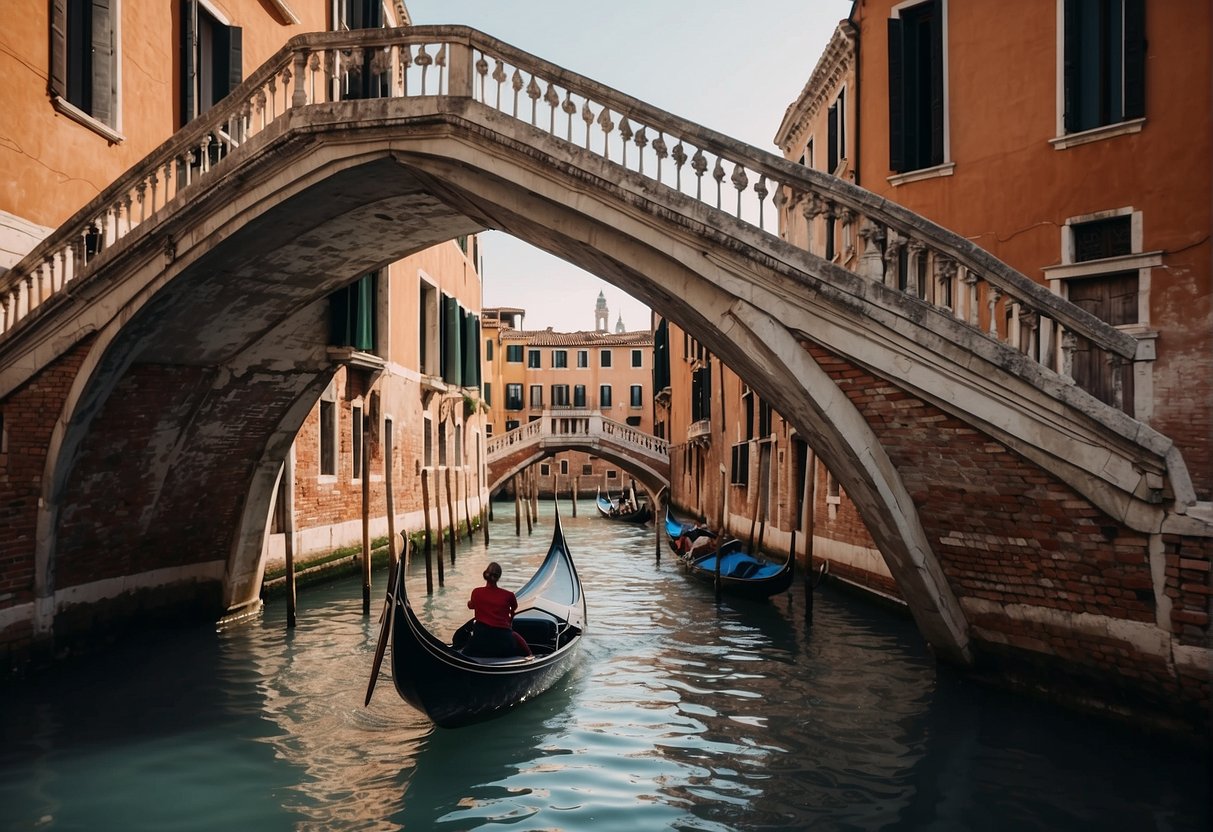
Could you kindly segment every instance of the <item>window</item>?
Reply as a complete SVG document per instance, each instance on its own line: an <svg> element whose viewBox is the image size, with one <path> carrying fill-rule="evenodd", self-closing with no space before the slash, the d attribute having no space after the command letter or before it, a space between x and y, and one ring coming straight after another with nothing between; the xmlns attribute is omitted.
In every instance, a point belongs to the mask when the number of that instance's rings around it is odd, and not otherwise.
<svg viewBox="0 0 1213 832"><path fill-rule="evenodd" d="M522 395L522 384L518 383L506 383L506 392L505 409L517 411L523 409Z"/></svg>
<svg viewBox="0 0 1213 832"><path fill-rule="evenodd" d="M334 346L351 347L358 351L370 353L374 352L377 344L376 315L379 273L377 271L365 275L353 283L334 292L329 297L330 321L330 344Z"/></svg>
<svg viewBox="0 0 1213 832"><path fill-rule="evenodd" d="M832 215L827 214L825 225L825 252L824 256L826 260L833 260L836 253L836 218Z"/></svg>
<svg viewBox="0 0 1213 832"><path fill-rule="evenodd" d="M569 463L567 459L562 459L560 462L560 472L562 476L567 476L569 472Z"/></svg>
<svg viewBox="0 0 1213 832"><path fill-rule="evenodd" d="M505 430L508 432L516 429L520 426L520 422L517 420L506 420L505 425Z"/></svg>
<svg viewBox="0 0 1213 832"><path fill-rule="evenodd" d="M386 95L388 76L375 59L375 50L364 49L361 55L347 57L348 53L335 56L340 71L337 79L341 96L346 99L380 97ZM383 25L382 0L337 0L334 4L337 31L348 31L361 29L378 28Z"/></svg>
<svg viewBox="0 0 1213 832"><path fill-rule="evenodd" d="M523 345L507 345L507 350L506 359L507 363L523 363Z"/></svg>
<svg viewBox="0 0 1213 832"><path fill-rule="evenodd" d="M443 466L447 465L448 444L447 439L446 422L441 420L438 424L437 442L438 458L438 465Z"/></svg>
<svg viewBox="0 0 1213 832"><path fill-rule="evenodd" d="M607 368L612 367L612 351L609 349L600 349L600 367Z"/></svg>
<svg viewBox="0 0 1213 832"><path fill-rule="evenodd" d="M630 385L630 407L634 408L643 406L643 389L642 385Z"/></svg>
<svg viewBox="0 0 1213 832"><path fill-rule="evenodd" d="M485 361L493 361L493 345L494 343L492 339L486 339L484 343L485 343Z"/></svg>
<svg viewBox="0 0 1213 832"><path fill-rule="evenodd" d="M567 350L552 350L552 368L567 368Z"/></svg>
<svg viewBox="0 0 1213 832"><path fill-rule="evenodd" d="M320 403L319 418L319 475L324 476L336 476L336 404L334 400L322 399Z"/></svg>
<svg viewBox="0 0 1213 832"><path fill-rule="evenodd" d="M584 476L593 476L593 465L588 463L582 465L581 474Z"/></svg>
<svg viewBox="0 0 1213 832"><path fill-rule="evenodd" d="M482 386L484 403L488 406L492 407L492 382L484 382Z"/></svg>
<svg viewBox="0 0 1213 832"><path fill-rule="evenodd" d="M1077 263L1132 254L1132 217L1126 214L1071 225L1072 261Z"/></svg>
<svg viewBox="0 0 1213 832"><path fill-rule="evenodd" d="M579 408L586 408L586 385L579 384L574 386L573 396L573 406Z"/></svg>
<svg viewBox="0 0 1213 832"><path fill-rule="evenodd" d="M530 407L535 408L543 408L543 385L531 385L529 391L529 399Z"/></svg>
<svg viewBox="0 0 1213 832"><path fill-rule="evenodd" d="M625 423L629 426L638 428L641 424L641 416L629 416L625 418Z"/></svg>
<svg viewBox="0 0 1213 832"><path fill-rule="evenodd" d="M614 480L618 478L618 471L614 469L611 469L606 472L606 478L609 480Z"/></svg>
<svg viewBox="0 0 1213 832"><path fill-rule="evenodd" d="M430 416L426 415L423 420L423 466L428 467L433 467L433 433L432 420Z"/></svg>
<svg viewBox="0 0 1213 832"><path fill-rule="evenodd" d="M120 0L58 0L51 3L51 47L50 88L57 108L91 127L100 126L119 129L118 89L120 80L118 30ZM116 142L120 137L107 131L100 131Z"/></svg>
<svg viewBox="0 0 1213 832"><path fill-rule="evenodd" d="M541 368L541 361L540 350L536 349L529 349L527 355L527 367L531 369L536 369Z"/></svg>
<svg viewBox="0 0 1213 832"><path fill-rule="evenodd" d="M828 166L827 170L831 173L837 173L840 163L846 159L846 138L845 87L839 93L835 103L829 107L827 116L828 138Z"/></svg>
<svg viewBox="0 0 1213 832"><path fill-rule="evenodd" d="M464 461L463 457L464 443L463 424L456 424L454 436L454 464L457 466L462 466Z"/></svg>
<svg viewBox="0 0 1213 832"><path fill-rule="evenodd" d="M540 477L546 477L550 476L551 471L549 463L542 463L540 466Z"/></svg>
<svg viewBox="0 0 1213 832"><path fill-rule="evenodd" d="M599 398L599 408L602 409L610 408L612 406L611 385L600 385Z"/></svg>
<svg viewBox="0 0 1213 832"><path fill-rule="evenodd" d="M218 103L242 81L242 30L220 20L197 0L190 0L185 3L183 17L182 103L182 124L186 124Z"/></svg>
<svg viewBox="0 0 1213 832"><path fill-rule="evenodd" d="M731 451L730 484L744 486L749 484L749 443L744 441L733 445Z"/></svg>
<svg viewBox="0 0 1213 832"><path fill-rule="evenodd" d="M1063 39L1063 126L1066 133L1079 132L1144 116L1146 42L1145 35L1144 0L1064 0Z"/></svg>
<svg viewBox="0 0 1213 832"><path fill-rule="evenodd" d="M420 371L422 375L435 376L439 374L439 364L441 351L439 345L439 294L436 287L422 278L420 282L419 295L419 314L418 327Z"/></svg>
<svg viewBox="0 0 1213 832"><path fill-rule="evenodd" d="M569 407L569 385L565 384L552 385L551 392L551 402L553 407Z"/></svg>
<svg viewBox="0 0 1213 832"><path fill-rule="evenodd" d="M351 456L352 460L351 473L352 479L356 481L362 478L364 431L363 410L362 406L352 406L351 411Z"/></svg>
<svg viewBox="0 0 1213 832"><path fill-rule="evenodd" d="M578 350L577 355L577 368L588 368L588 350Z"/></svg>
<svg viewBox="0 0 1213 832"><path fill-rule="evenodd" d="M691 421L700 421L711 417L711 369L709 365L695 370L692 376L691 393Z"/></svg>
<svg viewBox="0 0 1213 832"><path fill-rule="evenodd" d="M943 0L928 0L900 10L900 16L888 19L889 100L890 114L890 168L897 173L941 165L945 159Z"/></svg>
<svg viewBox="0 0 1213 832"><path fill-rule="evenodd" d="M631 352L631 366L634 368L643 368L643 351L638 349L633 349Z"/></svg>

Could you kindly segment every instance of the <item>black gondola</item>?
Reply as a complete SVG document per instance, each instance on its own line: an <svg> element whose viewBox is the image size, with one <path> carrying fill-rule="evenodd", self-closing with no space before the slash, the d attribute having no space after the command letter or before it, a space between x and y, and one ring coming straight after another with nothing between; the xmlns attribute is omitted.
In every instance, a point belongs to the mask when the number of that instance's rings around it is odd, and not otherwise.
<svg viewBox="0 0 1213 832"><path fill-rule="evenodd" d="M693 577L713 585L719 580L722 592L754 598L767 598L788 590L794 577L791 561L780 563L746 552L740 540L732 539L716 544L717 534L695 524L676 519L667 504L665 524L671 550L678 556L680 562Z"/></svg>
<svg viewBox="0 0 1213 832"><path fill-rule="evenodd" d="M586 626L585 598L557 515L552 541L546 558L528 582L516 593L519 605L513 628L527 640L534 656L503 658L473 658L429 633L415 615L407 595L402 570L398 569L394 584L398 589L394 600L389 599L391 615L385 617L381 642L388 628L391 632L393 682L400 696L441 727L451 728L491 719L549 689L571 666ZM377 672L377 664L367 696L368 703Z"/></svg>
<svg viewBox="0 0 1213 832"><path fill-rule="evenodd" d="M602 496L601 492L596 489L596 505L601 515L609 519L625 522L644 523L651 517L651 511L647 502L641 502L634 510L628 511L623 510L624 502L622 498L616 499Z"/></svg>

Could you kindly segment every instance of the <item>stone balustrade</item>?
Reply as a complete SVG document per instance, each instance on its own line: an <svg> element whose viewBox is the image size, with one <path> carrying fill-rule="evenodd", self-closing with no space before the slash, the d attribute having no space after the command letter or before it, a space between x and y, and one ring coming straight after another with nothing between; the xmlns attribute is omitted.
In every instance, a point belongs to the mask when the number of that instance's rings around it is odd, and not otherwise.
<svg viewBox="0 0 1213 832"><path fill-rule="evenodd" d="M173 136L60 227L0 279L0 343L90 275L122 239L140 231L205 188L208 177L246 142L295 108L363 98L447 96L471 99L780 239L789 228L801 223L810 253L848 267L863 278L937 308L1071 381L1072 358L1079 341L1108 359L1120 378L1138 358L1136 339L1108 325L1007 266L972 243L850 183L794 163L672 115L464 26L432 26L298 35L220 103ZM715 224L727 231L727 220L719 216Z"/></svg>
<svg viewBox="0 0 1213 832"><path fill-rule="evenodd" d="M609 419L594 411L584 410L545 411L542 417L498 436L491 437L486 444L486 458L490 463L507 455L523 445L532 444L551 438L584 437L587 441L600 437L608 438L615 444L668 463L669 446L667 441L622 423Z"/></svg>

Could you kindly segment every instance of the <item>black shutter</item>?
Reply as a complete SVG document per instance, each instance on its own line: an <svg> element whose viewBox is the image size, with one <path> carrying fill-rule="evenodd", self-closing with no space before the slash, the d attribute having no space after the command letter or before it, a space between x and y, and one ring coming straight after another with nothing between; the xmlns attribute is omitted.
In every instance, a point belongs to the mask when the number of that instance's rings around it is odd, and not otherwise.
<svg viewBox="0 0 1213 832"><path fill-rule="evenodd" d="M52 0L51 10L50 72L49 87L52 94L64 99L67 97L67 74L68 70L67 47L67 0Z"/></svg>
<svg viewBox="0 0 1213 832"><path fill-rule="evenodd" d="M888 89L889 111L889 131L890 169L895 172L903 172L906 168L905 147L904 78L902 20L895 18L887 20L888 28L888 56L889 72Z"/></svg>
<svg viewBox="0 0 1213 832"><path fill-rule="evenodd" d="M928 165L942 165L944 158L944 49L942 31L943 5L938 3L933 6L930 18L930 97L930 115L931 119L930 134L931 147Z"/></svg>
<svg viewBox="0 0 1213 832"><path fill-rule="evenodd" d="M226 95L240 85L243 79L242 50L242 29L238 27L227 27L227 34L228 38L227 49L228 71Z"/></svg>
<svg viewBox="0 0 1213 832"><path fill-rule="evenodd" d="M382 27L382 0L363 0L364 3L362 17L363 28L372 29Z"/></svg>
<svg viewBox="0 0 1213 832"><path fill-rule="evenodd" d="M828 172L832 174L836 170L839 158L838 135L838 107L836 103L828 108L827 124L828 128Z"/></svg>
<svg viewBox="0 0 1213 832"><path fill-rule="evenodd" d="M1145 27L1145 15L1144 0L1124 0L1124 115L1125 119L1145 117L1145 77L1147 45Z"/></svg>
<svg viewBox="0 0 1213 832"><path fill-rule="evenodd" d="M182 0L182 108L181 121L182 125L188 124L195 116L197 112L196 77L197 71L197 40L196 19L197 5L196 0Z"/></svg>
<svg viewBox="0 0 1213 832"><path fill-rule="evenodd" d="M1079 74L1080 60L1080 45L1077 0L1065 0L1063 10L1063 97L1063 126L1066 134L1079 131L1078 122L1080 110L1079 93L1081 86Z"/></svg>

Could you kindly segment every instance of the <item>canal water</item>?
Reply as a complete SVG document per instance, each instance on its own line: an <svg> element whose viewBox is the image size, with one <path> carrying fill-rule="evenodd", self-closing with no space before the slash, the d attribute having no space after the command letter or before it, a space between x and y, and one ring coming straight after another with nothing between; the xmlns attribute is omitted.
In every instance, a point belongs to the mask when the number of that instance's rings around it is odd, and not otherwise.
<svg viewBox="0 0 1213 832"><path fill-rule="evenodd" d="M228 629L161 631L59 666L39 677L0 689L0 828L27 830L473 830L870 830L1210 830L1209 763L1203 752L977 686L937 667L908 620L823 584L816 594L812 629L805 628L802 588L767 603L716 602L711 589L685 577L666 552L657 565L653 529L601 520L587 500L575 519L564 504L564 527L588 596L590 626L577 667L550 691L501 719L462 729L436 729L396 696L386 664L369 709L363 706L386 575L376 572L373 616L362 615L360 578L300 590L298 627L288 632L282 600L268 601L263 617ZM515 537L511 505L497 506L490 549L464 541L441 589L428 599L420 557L408 569L408 590L424 620L446 636L466 617L465 600L488 559L503 563L503 586L517 588L544 555L553 525L549 502L532 537Z"/></svg>

